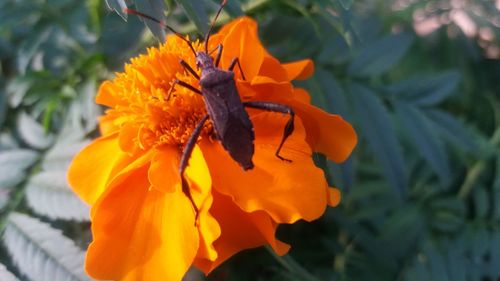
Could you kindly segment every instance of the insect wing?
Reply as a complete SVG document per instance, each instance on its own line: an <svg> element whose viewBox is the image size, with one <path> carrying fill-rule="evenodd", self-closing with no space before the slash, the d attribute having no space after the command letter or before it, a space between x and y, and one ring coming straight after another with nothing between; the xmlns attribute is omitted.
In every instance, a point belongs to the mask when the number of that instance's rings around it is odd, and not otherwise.
<svg viewBox="0 0 500 281"><path fill-rule="evenodd" d="M223 83L207 89L203 88L203 94L207 108L217 134L224 148L228 151L232 158L240 164L245 170L253 168L252 157L254 153L254 135L253 126L246 111L243 106L239 97L234 80L227 83Z"/></svg>

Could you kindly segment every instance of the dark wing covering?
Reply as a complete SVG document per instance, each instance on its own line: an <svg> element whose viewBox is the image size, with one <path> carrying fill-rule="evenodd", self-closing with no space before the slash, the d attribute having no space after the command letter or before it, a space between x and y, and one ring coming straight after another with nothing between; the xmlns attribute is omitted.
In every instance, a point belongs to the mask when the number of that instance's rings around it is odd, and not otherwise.
<svg viewBox="0 0 500 281"><path fill-rule="evenodd" d="M212 72L210 76L204 77L206 79L213 79L209 85L202 83L202 91L207 109L214 126L216 133L224 148L229 152L230 156L242 166L245 170L253 168L252 158L254 153L254 135L253 126L246 111L239 97L235 83L233 79L233 73L224 71ZM214 78L218 80L218 83L213 83ZM219 77L209 77L216 74Z"/></svg>

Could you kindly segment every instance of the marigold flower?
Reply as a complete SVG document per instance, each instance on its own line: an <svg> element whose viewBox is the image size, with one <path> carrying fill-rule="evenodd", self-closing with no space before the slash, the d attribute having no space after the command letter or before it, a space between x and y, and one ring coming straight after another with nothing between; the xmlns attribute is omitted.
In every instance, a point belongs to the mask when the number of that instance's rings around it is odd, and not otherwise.
<svg viewBox="0 0 500 281"><path fill-rule="evenodd" d="M214 132L210 122L206 124L191 157L185 175L195 203L199 210L199 223L195 226L195 213L191 203L181 189L181 180L178 170L182 149L197 123L206 113L203 97L182 87L176 87L170 99L165 98L175 77L199 88L198 81L185 71L179 63L180 57L195 67L195 59L187 43L172 35L158 48L150 48L147 54L135 58L111 81L105 81L100 88L95 101L110 108L100 120L100 128L102 136L83 149L74 159L69 171L69 182L76 193L91 206L91 214L93 241L89 246L86 259L86 270L93 278L108 280L180 280L192 264L207 273L239 251L268 244L280 255L286 254L290 246L274 238L278 224L291 223L301 219L311 221L321 216L327 205L334 206L340 202L340 194L337 189L329 187L322 170L315 166L311 157L313 151L322 153L335 162L341 162L348 157L357 141L353 128L339 116L329 114L311 105L309 95L305 90L293 87L290 80L307 78L314 71L311 60L282 64L264 49L258 38L256 22L244 16L228 24L210 38L210 50L220 43L224 46L220 67L227 69L232 59L238 56L246 78L242 80L240 70L235 70L235 80L242 101L273 101L291 106L297 114L295 130L285 143L281 155L294 161L290 163L276 158L275 153L288 117L283 114L248 109L255 131L255 153L253 159L255 166L252 170L244 171L213 137ZM196 41L193 48L200 50L204 47Z"/></svg>

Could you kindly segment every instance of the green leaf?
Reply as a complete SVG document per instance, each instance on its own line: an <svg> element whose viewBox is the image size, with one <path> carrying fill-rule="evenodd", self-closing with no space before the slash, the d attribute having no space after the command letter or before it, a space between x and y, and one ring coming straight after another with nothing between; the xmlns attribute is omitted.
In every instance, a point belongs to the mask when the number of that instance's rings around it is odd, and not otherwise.
<svg viewBox="0 0 500 281"><path fill-rule="evenodd" d="M462 122L452 115L444 111L437 109L425 109L425 115L432 120L433 130L438 132L448 141L458 146L464 150L470 152L474 152L478 150L478 145L476 140L473 135L470 131Z"/></svg>
<svg viewBox="0 0 500 281"><path fill-rule="evenodd" d="M53 28L51 26L45 27L40 30L37 29L33 31L31 35L27 37L27 39L19 46L17 54L17 68L20 73L23 74L25 73L30 62L40 45L47 40Z"/></svg>
<svg viewBox="0 0 500 281"><path fill-rule="evenodd" d="M184 10L187 16L195 25L200 33L205 35L207 33L209 26L209 21L208 16L205 9L205 5L201 2L196 0L175 0Z"/></svg>
<svg viewBox="0 0 500 281"><path fill-rule="evenodd" d="M36 81L30 76L18 76L10 81L7 86L6 91L9 96L9 105L14 108L18 107L22 103L23 99L28 91L33 85Z"/></svg>
<svg viewBox="0 0 500 281"><path fill-rule="evenodd" d="M423 213L417 206L409 205L399 209L398 211L389 216L381 228L381 235L380 239L384 241L388 244L396 256L401 258L406 256L411 253L412 248L415 248L425 228L426 222Z"/></svg>
<svg viewBox="0 0 500 281"><path fill-rule="evenodd" d="M166 22L165 12L166 8L163 0L139 0L135 2L138 11L150 16L160 21ZM166 31L163 26L156 22L145 18L141 18L145 23L149 29L157 39L161 42L165 42Z"/></svg>
<svg viewBox="0 0 500 281"><path fill-rule="evenodd" d="M422 106L432 106L438 104L449 97L453 93L461 79L460 74L456 71L448 71L435 75L421 76L408 79L389 86L388 89L396 98L415 105Z"/></svg>
<svg viewBox="0 0 500 281"><path fill-rule="evenodd" d="M448 197L444 198L435 199L431 202L428 208L430 217L430 222L433 227L440 231L449 233L453 233L463 226L465 219L466 209L463 201L453 197Z"/></svg>
<svg viewBox="0 0 500 281"><path fill-rule="evenodd" d="M446 264L445 259L441 253L434 247L430 247L425 250L425 254L428 260L427 264L429 268L429 272L431 277L433 277L429 280L436 281L448 281L446 280L455 281L449 279L446 269Z"/></svg>
<svg viewBox="0 0 500 281"><path fill-rule="evenodd" d="M77 247L73 241L63 235L60 230L54 229L51 226L36 219L20 213L12 213L9 217L4 233L3 240L5 246L19 270L27 276L31 281L51 281L55 280L76 281L82 281L91 280L84 271L84 261L85 255L83 251Z"/></svg>
<svg viewBox="0 0 500 281"><path fill-rule="evenodd" d="M12 165L19 169L26 169L34 163L38 157L38 153L32 150L24 149L18 149L14 150L0 151L0 167L4 167L7 165Z"/></svg>
<svg viewBox="0 0 500 281"><path fill-rule="evenodd" d="M21 111L17 119L17 129L19 134L23 141L32 147L36 149L45 149L49 147L53 142L54 136L50 134L46 134L42 125L40 125L37 121L27 114Z"/></svg>
<svg viewBox="0 0 500 281"><path fill-rule="evenodd" d="M403 57L411 45L414 38L410 34L404 33L394 34L385 37L373 43L364 46L360 53L351 63L348 68L348 74L357 77L367 77L379 75L390 69L394 65Z"/></svg>
<svg viewBox="0 0 500 281"><path fill-rule="evenodd" d="M0 128L2 128L5 120L8 108L7 107L6 95L2 88L1 90L0 88Z"/></svg>
<svg viewBox="0 0 500 281"><path fill-rule="evenodd" d="M125 10L127 7L125 0L105 0L106 3L109 9L114 10L119 16L123 18L123 20L127 20L127 13L125 13Z"/></svg>
<svg viewBox="0 0 500 281"><path fill-rule="evenodd" d="M69 186L66 179L67 171L65 170L49 170L47 171L43 171L31 177L27 185L26 196L28 205L38 214L46 216L51 219L58 219L84 221L89 221L89 207L80 200L74 193Z"/></svg>
<svg viewBox="0 0 500 281"><path fill-rule="evenodd" d="M396 102L395 105L396 112L400 120L402 121L404 130L407 132L410 140L418 151L440 178L442 184L447 185L452 178L451 170L449 164L447 155L441 142L437 137L437 132L434 131L429 121L419 109L404 102Z"/></svg>
<svg viewBox="0 0 500 281"><path fill-rule="evenodd" d="M390 184L394 189L395 193L401 198L406 197L407 180L405 172L405 163L398 140L391 122L389 114L379 98L369 89L358 84L353 83L348 86L354 102L355 110L360 119L360 125L362 130L358 130L361 134L365 136L378 162L382 165L384 174Z"/></svg>
<svg viewBox="0 0 500 281"><path fill-rule="evenodd" d="M228 1L224 9L231 17L236 17L243 16L244 14L244 12L243 12L240 0L232 0ZM217 3L218 4L220 4L220 1L213 1Z"/></svg>
<svg viewBox="0 0 500 281"><path fill-rule="evenodd" d="M5 267L6 266L0 263L0 280L5 281L19 281L19 279Z"/></svg>
<svg viewBox="0 0 500 281"><path fill-rule="evenodd" d="M480 218L486 219L487 218L490 207L490 194L486 191L484 186L478 185L473 191L472 198L474 203L475 217Z"/></svg>
<svg viewBox="0 0 500 281"><path fill-rule="evenodd" d="M17 185L24 180L26 175L25 170L29 167L34 164L38 157L38 153L34 151L26 149L16 149L12 150L6 150L0 152L0 167L2 168L2 172L0 174L0 188L9 188L13 187Z"/></svg>

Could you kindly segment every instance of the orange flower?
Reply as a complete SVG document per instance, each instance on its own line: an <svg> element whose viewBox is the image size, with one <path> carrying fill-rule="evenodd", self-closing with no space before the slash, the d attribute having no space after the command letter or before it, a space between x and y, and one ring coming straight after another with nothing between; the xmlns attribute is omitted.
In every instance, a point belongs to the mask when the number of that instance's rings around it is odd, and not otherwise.
<svg viewBox="0 0 500 281"><path fill-rule="evenodd" d="M175 77L199 88L198 81L185 71L179 63L180 57L195 67L195 59L186 42L175 36L168 37L165 44L148 50L148 54L134 58L116 78L101 85L96 101L110 108L100 120L101 137L82 150L74 159L69 172L69 181L75 192L92 207L91 212L93 240L88 249L85 268L93 278L109 280L180 280L192 264L207 273L234 254L244 249L269 245L280 255L285 254L290 247L274 238L278 224L291 223L301 219L311 221L321 216L327 205L335 206L340 200L339 190L329 187L322 170L315 166L311 157L313 151L322 153L332 160L340 163L348 157L356 143L357 137L351 126L338 116L329 114L311 105L308 93L291 85L290 80L307 78L314 71L311 60L282 64L264 49L257 36L257 25L252 19L244 17L231 22L211 37L210 50L220 43L224 46L220 67L227 69L232 59L238 57L247 80L242 80L239 70L235 71L235 80L242 101L273 101L291 106L297 114L295 129L284 145L281 155L293 162L281 161L275 155L288 115L248 109L255 131L255 152L253 159L255 166L252 170L244 171L213 137L214 131L210 122L206 124L194 150L185 173L194 202L200 211L197 226L193 206L181 189L181 180L178 170L182 149L197 123L206 113L203 97L177 85L170 99L165 99ZM202 50L202 44L195 42L194 49Z"/></svg>

